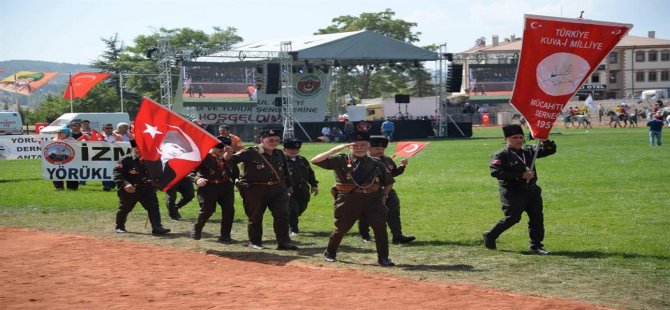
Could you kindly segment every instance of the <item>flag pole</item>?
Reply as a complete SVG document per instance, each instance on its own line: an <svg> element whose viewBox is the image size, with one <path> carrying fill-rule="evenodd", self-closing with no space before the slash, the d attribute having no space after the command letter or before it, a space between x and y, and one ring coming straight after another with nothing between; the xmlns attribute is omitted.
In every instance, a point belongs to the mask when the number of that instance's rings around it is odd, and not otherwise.
<svg viewBox="0 0 670 310"><path fill-rule="evenodd" d="M15 87L14 96L14 100L18 111L19 104L18 95L18 86L16 72L14 68L11 70L15 73L13 74L14 78L14 89Z"/></svg>
<svg viewBox="0 0 670 310"><path fill-rule="evenodd" d="M120 98L120 102L121 112L124 112L123 97L123 74L120 73L119 76L119 80Z"/></svg>
<svg viewBox="0 0 670 310"><path fill-rule="evenodd" d="M533 158L531 162L531 165L529 171L533 171L535 164L535 162L539 152L540 144L543 141L539 139L538 138L537 143L534 152ZM530 180L526 181L529 182Z"/></svg>
<svg viewBox="0 0 670 310"><path fill-rule="evenodd" d="M69 73L69 77L70 95L70 101L71 113L73 113L73 89L74 87L72 81L72 75L70 71Z"/></svg>

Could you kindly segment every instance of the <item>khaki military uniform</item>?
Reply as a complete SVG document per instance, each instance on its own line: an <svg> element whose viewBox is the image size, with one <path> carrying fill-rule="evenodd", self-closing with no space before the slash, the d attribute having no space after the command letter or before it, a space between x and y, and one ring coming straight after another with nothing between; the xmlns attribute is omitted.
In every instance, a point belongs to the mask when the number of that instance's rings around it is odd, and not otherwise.
<svg viewBox="0 0 670 310"><path fill-rule="evenodd" d="M276 149L269 153L260 146L254 146L241 151L233 155L229 162L234 165L242 162L242 171L238 185L243 201L245 212L248 218L248 235L250 243L254 245L262 245L262 237L263 231L262 226L263 216L266 209L270 210L274 219L273 227L278 245L290 243L289 230L288 187L292 186L285 155L281 150Z"/></svg>
<svg viewBox="0 0 670 310"><path fill-rule="evenodd" d="M386 201L386 205L388 212L386 220L389 228L394 239L403 237L400 216L400 200L394 188L389 193ZM404 173L405 169L405 166L398 167L391 157L383 156L378 159L383 163L384 166L394 178ZM369 225L365 219L360 219L358 224L359 232L364 239L369 239Z"/></svg>
<svg viewBox="0 0 670 310"><path fill-rule="evenodd" d="M389 254L388 245L388 237L386 229L386 220L387 210L383 202L383 188L394 183L394 179L379 160L368 156L358 159L349 154L339 154L330 157L324 161L314 164L322 168L334 171L336 182L333 192L335 200L334 208L335 228L329 239L327 253L335 255L343 237L359 218L366 220L373 229L378 257L387 259Z"/></svg>

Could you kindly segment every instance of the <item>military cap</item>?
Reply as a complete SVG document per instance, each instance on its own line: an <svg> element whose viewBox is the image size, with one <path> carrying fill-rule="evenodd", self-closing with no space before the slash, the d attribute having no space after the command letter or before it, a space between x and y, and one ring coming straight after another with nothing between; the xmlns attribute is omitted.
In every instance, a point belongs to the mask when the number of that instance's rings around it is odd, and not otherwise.
<svg viewBox="0 0 670 310"><path fill-rule="evenodd" d="M287 149L300 149L302 145L302 141L300 139L292 138L290 139L289 139L283 143L283 147Z"/></svg>
<svg viewBox="0 0 670 310"><path fill-rule="evenodd" d="M509 125L502 127L502 128L504 135L505 138L515 135L522 134L520 135L524 135L524 133L522 127L519 125Z"/></svg>
<svg viewBox="0 0 670 310"><path fill-rule="evenodd" d="M349 138L350 142L363 141L370 141L370 136L368 133L362 132L354 132L356 133L352 133Z"/></svg>
<svg viewBox="0 0 670 310"><path fill-rule="evenodd" d="M270 130L263 130L260 135L261 135L261 138L271 137L273 136L280 137L280 130L272 129L268 129Z"/></svg>
<svg viewBox="0 0 670 310"><path fill-rule="evenodd" d="M370 139L370 146L373 147L382 147L386 148L387 147L389 142L387 138L383 136L371 136Z"/></svg>
<svg viewBox="0 0 670 310"><path fill-rule="evenodd" d="M135 140L131 140L129 141L132 148L137 147L137 144Z"/></svg>

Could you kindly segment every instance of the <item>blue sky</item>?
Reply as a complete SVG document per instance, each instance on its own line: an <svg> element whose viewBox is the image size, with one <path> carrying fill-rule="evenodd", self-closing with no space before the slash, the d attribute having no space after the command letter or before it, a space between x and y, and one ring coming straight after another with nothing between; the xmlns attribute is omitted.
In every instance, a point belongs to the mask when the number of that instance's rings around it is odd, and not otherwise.
<svg viewBox="0 0 670 310"><path fill-rule="evenodd" d="M498 35L501 39L513 35L522 36L523 14L576 17L584 10L584 17L590 19L634 24L631 35L646 36L648 31L655 30L657 38L670 39L670 3L666 0L576 0L530 1L508 0L493 1L485 0L460 1L418 0L329 0L286 0L280 1L241 0L234 1L218 0L24 0L3 2L3 27L0 31L0 60L26 59L87 64L103 53L105 47L100 38L108 38L116 33L129 46L137 35L154 33L159 27L174 28L188 27L211 33L213 26L235 27L247 43L267 39L309 35L331 24L332 18L343 15L358 15L364 12L380 12L388 8L395 10L396 18L419 23L414 30L421 32L419 45L446 43L450 52L460 52L473 46L476 38L485 36L490 43L492 35Z"/></svg>

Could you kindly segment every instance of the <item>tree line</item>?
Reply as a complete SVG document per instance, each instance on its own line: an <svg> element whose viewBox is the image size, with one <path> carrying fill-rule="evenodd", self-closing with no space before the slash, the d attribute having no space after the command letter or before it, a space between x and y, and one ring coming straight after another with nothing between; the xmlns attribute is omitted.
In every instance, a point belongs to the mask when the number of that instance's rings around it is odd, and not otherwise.
<svg viewBox="0 0 670 310"><path fill-rule="evenodd" d="M119 76L123 73L123 86L124 110L130 113L132 117L139 107L142 97L146 96L158 100L160 96L160 87L157 64L155 60L147 58L146 51L158 45L159 38L167 38L173 50L191 50L196 54L205 51L220 51L230 49L243 40L234 27L213 27L211 33L189 28L159 28L154 34L137 36L129 46L119 40L118 33L102 40L106 48L98 58L89 65L99 72L110 73L111 77L93 88L85 98L76 98L73 103L75 112L117 112L121 110L120 102L121 88ZM329 114L335 116L343 112L346 105L360 103L361 99L381 97L390 97L398 93L405 93L415 96L430 96L435 94L435 89L429 72L419 64L402 64L380 63L372 65L333 68L333 88L328 103ZM412 31L418 24L395 18L395 12L388 9L377 13L363 13L357 16L346 15L334 18L329 26L317 30L314 34L325 34L363 30L371 30L403 42L412 43L419 41L420 32ZM62 114L70 111L70 102L64 99L58 94L50 94L33 110L21 110L25 123L33 123L53 120ZM173 85L177 85L178 64L173 62ZM436 45L424 47L436 51Z"/></svg>

